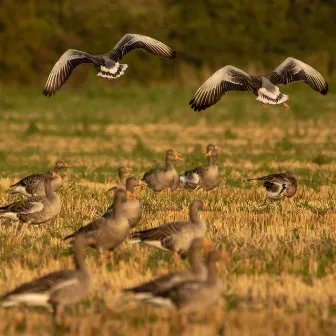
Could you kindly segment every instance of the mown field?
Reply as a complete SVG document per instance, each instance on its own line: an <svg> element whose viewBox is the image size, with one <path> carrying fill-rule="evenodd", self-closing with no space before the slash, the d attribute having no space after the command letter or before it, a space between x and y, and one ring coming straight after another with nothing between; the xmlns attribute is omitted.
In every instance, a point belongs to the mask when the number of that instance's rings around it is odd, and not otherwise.
<svg viewBox="0 0 336 336"><path fill-rule="evenodd" d="M62 241L63 237L102 214L113 198L105 191L117 182L117 166L122 165L132 166L134 174L140 177L146 170L163 164L165 150L172 147L182 154L184 162L175 164L179 172L205 162L204 151L208 142L222 146L219 159L222 180L219 188L212 192L179 190L170 196L165 193L155 194L142 187L136 193L143 206L143 217L138 228L148 228L172 220L186 218L189 201L198 197L208 204L209 210L200 214L208 222L208 237L229 254L230 259L217 268L224 290L218 306L196 314L185 327L176 311L133 303L121 306L121 288L131 286L169 271L187 267L187 262L176 265L172 255L143 246L124 243L118 251L124 258L115 253L116 264L99 265L99 254L88 248L86 255L94 275L94 284L90 294L82 303L66 308L62 326L54 326L48 310L24 308L0 309L0 335L236 335L334 335L336 331L336 105L335 85L330 86L331 93L325 98L301 83L282 88L290 97L291 111L286 111L280 106L263 109L252 94L229 94L216 106L202 113L194 113L187 104L195 89L159 86L146 88L119 86L114 83L96 87L97 79L89 87L70 90L66 87L50 99L42 97L41 88L0 88L0 205L21 198L8 195L9 185L27 174L50 170L58 158L66 160L74 167L63 172L65 187L59 191L63 204L60 216L49 223L34 227L26 227L17 235L16 224L6 220L0 222L0 292L6 292L23 282L52 271L72 266L71 248ZM260 183L246 182L246 178L288 170L295 171L299 177L299 189L294 198L276 202L265 201L265 193Z"/></svg>

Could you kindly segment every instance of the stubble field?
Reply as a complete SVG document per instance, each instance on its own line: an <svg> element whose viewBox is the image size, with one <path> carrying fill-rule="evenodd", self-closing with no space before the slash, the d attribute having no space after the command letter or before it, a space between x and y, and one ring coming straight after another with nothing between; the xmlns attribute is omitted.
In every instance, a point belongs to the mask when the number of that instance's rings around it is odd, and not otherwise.
<svg viewBox="0 0 336 336"><path fill-rule="evenodd" d="M99 265L99 254L87 248L86 256L94 276L94 283L89 296L82 303L66 308L61 326L55 326L47 310L26 308L0 309L0 335L218 335L316 335L336 333L336 119L336 95L331 92L326 98L302 84L285 87L282 91L289 94L291 110L286 111L280 106L263 109L251 94L228 94L219 104L203 113L194 113L187 104L195 90L160 86L151 88L126 87L113 85L60 91L54 98L45 99L36 88L15 90L2 87L0 99L1 122L0 127L0 205L22 198L8 195L8 186L26 175L50 170L58 158L67 160L73 167L63 172L65 186L59 191L63 204L60 216L51 222L35 227L24 227L18 235L15 224L4 219L0 223L0 293L5 292L26 281L54 270L72 267L71 248L62 241L63 237L102 214L113 199L106 191L117 182L117 166L124 165L133 168L133 174L140 177L149 169L163 165L165 149L172 148L183 154L184 162L174 165L179 172L205 162L205 147L209 142L221 146L219 164L222 178L219 188L212 192L179 190L170 196L166 193L156 194L141 187L136 192L143 206L143 216L137 229L153 227L168 221L187 218L188 205L192 199L199 198L207 203L209 210L200 214L208 223L208 237L227 252L231 258L217 268L224 290L218 305L196 315L185 325L176 311L133 303L121 306L121 288L131 286L173 270L187 267L187 262L176 265L172 255L145 246L123 243L115 254L115 264ZM265 193L261 184L245 182L247 178L292 169L299 177L299 189L294 198L276 202L265 201Z"/></svg>

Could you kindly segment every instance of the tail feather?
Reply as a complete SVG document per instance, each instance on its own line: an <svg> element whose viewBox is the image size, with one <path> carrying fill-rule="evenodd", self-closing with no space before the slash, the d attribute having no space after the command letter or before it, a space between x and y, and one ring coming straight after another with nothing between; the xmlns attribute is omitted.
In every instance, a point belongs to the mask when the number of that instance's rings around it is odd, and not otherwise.
<svg viewBox="0 0 336 336"><path fill-rule="evenodd" d="M104 66L100 66L100 70L97 75L98 76L102 76L100 77L111 79L115 79L123 75L128 66L127 64L119 64L117 61L112 68L108 68Z"/></svg>

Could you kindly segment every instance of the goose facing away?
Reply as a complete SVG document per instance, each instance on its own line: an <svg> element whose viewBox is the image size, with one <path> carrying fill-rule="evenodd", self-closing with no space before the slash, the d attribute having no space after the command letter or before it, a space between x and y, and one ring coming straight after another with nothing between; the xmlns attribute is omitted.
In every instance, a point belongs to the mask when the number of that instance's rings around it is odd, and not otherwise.
<svg viewBox="0 0 336 336"><path fill-rule="evenodd" d="M54 172L49 172L45 174L44 180L45 196L35 196L1 207L0 208L0 217L8 218L15 221L19 221L18 231L20 230L23 223L34 224L40 224L48 221L56 217L60 213L61 207L61 200L51 187L51 180L59 176Z"/></svg>
<svg viewBox="0 0 336 336"><path fill-rule="evenodd" d="M281 93L277 85L281 84L285 85L289 83L302 80L310 86L314 90L319 92L323 95L327 95L328 89L328 84L320 73L306 63L291 57L289 57L279 65L273 72L262 75L250 75L234 66L228 65L222 68L213 74L197 91L189 103L195 111L202 111L217 103L226 92L233 91L250 91L257 96L256 100L260 101L265 108L270 104L283 104L285 109L289 109L289 105L284 102L288 100L288 96Z"/></svg>
<svg viewBox="0 0 336 336"><path fill-rule="evenodd" d="M80 235L74 240L74 258L75 268L71 270L69 269L50 273L42 277L23 284L12 291L4 295L1 303L2 307L9 307L21 304L25 304L29 306L51 306L57 321L59 320L64 306L78 302L88 294L91 285L92 279L90 270L84 259L83 249L89 244L93 242L93 238Z"/></svg>
<svg viewBox="0 0 336 336"><path fill-rule="evenodd" d="M102 55L94 55L78 50L70 49L65 52L56 63L50 73L44 88L43 93L46 96L51 96L56 93L68 79L75 68L82 63L92 63L97 72L97 75L108 79L114 79L123 75L128 66L127 64L119 64L119 61L129 52L136 49L143 49L150 53L163 58L174 59L176 58L176 52L165 44L157 40L147 36L128 33L122 37L112 50Z"/></svg>
<svg viewBox="0 0 336 336"><path fill-rule="evenodd" d="M123 189L118 189L115 194L114 200L112 206L112 211L107 212L104 216L91 222L85 226L82 227L72 234L64 238L64 240L72 239L81 234L94 238L95 242L89 246L98 250L101 254L101 258L104 258L103 252L107 250L111 253L110 256L115 248L119 246L126 238L130 229L129 223L123 212L123 206L126 200L126 193Z"/></svg>
<svg viewBox="0 0 336 336"><path fill-rule="evenodd" d="M180 310L191 312L198 311L212 306L217 303L221 293L222 287L221 283L217 279L216 263L221 260L226 260L226 253L215 250L208 253L207 264L207 279L203 281L196 280L186 281L176 285L167 290L156 292L154 296L147 299L145 302L163 306L174 306Z"/></svg>
<svg viewBox="0 0 336 336"><path fill-rule="evenodd" d="M201 238L197 238L192 241L190 248L188 252L188 258L191 268L186 270L166 274L155 279L138 286L130 288L124 289L124 292L129 292L134 294L133 299L140 300L149 299L147 298L154 297L155 293L165 291L183 282L192 280L199 281L205 281L207 277L207 268L203 263L201 259L201 249L203 248L210 247L207 241Z"/></svg>
<svg viewBox="0 0 336 336"><path fill-rule="evenodd" d="M184 161L179 153L171 149L166 152L166 157L165 161L166 163L165 168L161 169L152 169L144 174L142 181L146 182L149 188L156 192L159 192L165 189L169 189L174 192L179 186L180 182L179 181L179 176L176 170L173 165L173 161Z"/></svg>
<svg viewBox="0 0 336 336"><path fill-rule="evenodd" d="M136 243L143 242L144 244L152 246L164 251L173 251L175 260L180 261L179 253L188 251L191 245L191 242L196 238L200 238L204 239L207 227L205 222L200 218L198 212L201 210L206 210L207 206L200 200L193 200L189 207L189 221L179 221L167 223L157 227L150 229L133 233L130 240L130 243Z"/></svg>
<svg viewBox="0 0 336 336"><path fill-rule="evenodd" d="M264 181L264 187L266 188L267 194L267 199L281 199L285 197L289 198L295 195L298 185L298 179L296 174L292 172L288 171L284 173L273 174L261 177L253 178L246 180L248 181L257 180Z"/></svg>
<svg viewBox="0 0 336 336"><path fill-rule="evenodd" d="M180 176L180 180L183 186L185 186L196 189L201 188L207 191L209 191L213 189L219 184L220 180L219 172L217 164L218 151L221 147L210 144L207 147L207 153L204 155L208 157L208 167L200 166L193 169L185 172L184 174Z"/></svg>
<svg viewBox="0 0 336 336"><path fill-rule="evenodd" d="M139 200L136 197L135 191L135 187L142 186L147 186L147 184L141 180L134 176L132 176L127 178L126 183L126 193L127 199L123 206L124 215L128 219L130 227L131 228L135 227L141 219L141 209ZM113 211L113 204L107 210L104 215L104 217L109 216L108 212Z"/></svg>
<svg viewBox="0 0 336 336"><path fill-rule="evenodd" d="M126 187L126 176L127 174L132 172L132 169L127 167L121 166L123 167L119 167L118 172L119 181L119 185L117 186L115 186L109 189L108 192L114 192L118 189L125 189Z"/></svg>
<svg viewBox="0 0 336 336"><path fill-rule="evenodd" d="M13 189L10 194L20 193L28 197L37 196L45 196L44 184L44 180L46 173L42 174L34 174L26 177L22 179L9 187ZM54 171L57 175L52 179L51 184L52 190L56 191L63 186L63 182L62 178L60 174L60 170L64 168L69 168L72 166L66 162L62 160L58 160L55 164Z"/></svg>

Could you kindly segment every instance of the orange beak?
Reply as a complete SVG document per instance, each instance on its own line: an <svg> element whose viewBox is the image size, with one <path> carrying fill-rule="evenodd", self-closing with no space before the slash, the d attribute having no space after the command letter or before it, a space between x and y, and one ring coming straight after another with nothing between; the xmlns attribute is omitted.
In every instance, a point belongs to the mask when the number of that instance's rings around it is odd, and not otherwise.
<svg viewBox="0 0 336 336"><path fill-rule="evenodd" d="M207 210L210 208L205 204L203 204L202 208L203 210Z"/></svg>
<svg viewBox="0 0 336 336"><path fill-rule="evenodd" d="M132 172L132 168L125 167L125 172L127 173L131 173Z"/></svg>
<svg viewBox="0 0 336 336"><path fill-rule="evenodd" d="M53 172L52 175L52 179L55 179L59 177L57 173Z"/></svg>
<svg viewBox="0 0 336 336"><path fill-rule="evenodd" d="M179 155L178 157L178 154L179 153L175 154L175 160L178 161L183 161L183 157L182 159Z"/></svg>
<svg viewBox="0 0 336 336"><path fill-rule="evenodd" d="M215 146L215 150L220 150L222 148L216 145Z"/></svg>
<svg viewBox="0 0 336 336"><path fill-rule="evenodd" d="M211 248L215 245L212 241L205 239L204 239L202 243L202 247L205 248Z"/></svg>
<svg viewBox="0 0 336 336"><path fill-rule="evenodd" d="M212 151L209 151L209 152L204 155L208 157L212 156Z"/></svg>
<svg viewBox="0 0 336 336"><path fill-rule="evenodd" d="M64 162L64 166L65 168L69 168L72 166L66 162Z"/></svg>
<svg viewBox="0 0 336 336"><path fill-rule="evenodd" d="M147 186L147 183L141 180L139 180L139 186Z"/></svg>

